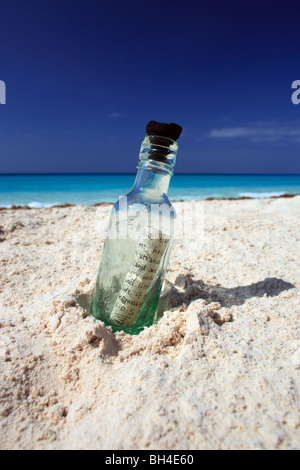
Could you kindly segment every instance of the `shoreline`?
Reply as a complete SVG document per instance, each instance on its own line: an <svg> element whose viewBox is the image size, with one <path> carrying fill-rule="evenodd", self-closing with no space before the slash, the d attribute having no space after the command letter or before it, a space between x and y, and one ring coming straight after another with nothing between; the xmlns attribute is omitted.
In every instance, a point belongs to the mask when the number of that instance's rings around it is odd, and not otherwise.
<svg viewBox="0 0 300 470"><path fill-rule="evenodd" d="M300 193L291 194L289 193L284 194L275 196L259 197L242 196L236 197L209 197L201 199L184 200L186 199L171 200L171 203L183 202L187 202L216 201L228 201L251 200L259 200L288 198L292 198L300 196ZM31 207L28 205L13 205L10 207L0 207L0 211L13 210L39 210L55 208L64 208L80 206L93 207L103 206L108 205L113 205L113 202L106 202L105 201L92 204L74 204L70 203L49 205L48 207Z"/></svg>

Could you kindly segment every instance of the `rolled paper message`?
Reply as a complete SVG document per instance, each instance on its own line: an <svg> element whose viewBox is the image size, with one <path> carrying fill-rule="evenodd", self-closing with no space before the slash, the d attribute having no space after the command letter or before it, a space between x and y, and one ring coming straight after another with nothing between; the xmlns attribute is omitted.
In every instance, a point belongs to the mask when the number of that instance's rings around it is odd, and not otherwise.
<svg viewBox="0 0 300 470"><path fill-rule="evenodd" d="M169 238L164 238L162 232L148 226L140 240L137 249L134 261L124 280L115 304L110 316L110 321L114 324L124 327L128 327L135 321L159 267L161 259L165 251L170 240Z"/></svg>

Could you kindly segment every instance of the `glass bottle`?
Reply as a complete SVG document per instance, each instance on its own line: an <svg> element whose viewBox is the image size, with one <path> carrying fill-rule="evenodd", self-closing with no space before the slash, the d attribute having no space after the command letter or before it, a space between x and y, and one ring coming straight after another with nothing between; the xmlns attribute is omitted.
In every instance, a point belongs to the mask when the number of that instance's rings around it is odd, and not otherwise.
<svg viewBox="0 0 300 470"><path fill-rule="evenodd" d="M147 125L146 130L147 134L142 143L137 167L138 171L133 188L127 195L120 198L113 207L110 217L106 239L104 245L97 279L90 310L91 315L102 321L114 331L122 330L130 334L139 334L145 327L149 327L157 321L157 307L167 267L174 235L174 221L176 214L174 209L167 196L170 179L173 174L178 148L177 140L181 134L182 128L175 123L168 124L151 121Z"/></svg>

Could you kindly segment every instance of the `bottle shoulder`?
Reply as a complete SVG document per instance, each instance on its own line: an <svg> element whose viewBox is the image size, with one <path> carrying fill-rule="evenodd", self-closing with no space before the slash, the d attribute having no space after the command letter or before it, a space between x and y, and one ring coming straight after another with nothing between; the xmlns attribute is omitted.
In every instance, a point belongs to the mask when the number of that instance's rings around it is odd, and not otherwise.
<svg viewBox="0 0 300 470"><path fill-rule="evenodd" d="M120 196L118 200L114 205L114 209L118 211L123 208L130 207L134 205L141 204L151 210L151 207L159 205L166 205L170 208L174 208L168 197L166 193L160 194L154 191L136 191L132 190L124 196Z"/></svg>

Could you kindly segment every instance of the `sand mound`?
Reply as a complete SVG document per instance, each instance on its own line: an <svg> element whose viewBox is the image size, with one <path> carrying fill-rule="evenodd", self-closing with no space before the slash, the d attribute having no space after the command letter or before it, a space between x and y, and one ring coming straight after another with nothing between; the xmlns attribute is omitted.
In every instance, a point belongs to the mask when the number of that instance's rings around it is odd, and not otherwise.
<svg viewBox="0 0 300 470"><path fill-rule="evenodd" d="M178 239L175 243L168 273L168 298L163 300L165 311L158 323L134 338L121 332L116 334L87 314L89 296L93 288L104 237L109 206L56 208L42 210L2 211L0 231L1 284L0 349L1 388L0 395L1 431L0 448L33 449L148 449L265 449L290 449L298 447L300 438L298 397L300 365L299 314L300 222L295 216L300 207L300 196L291 199L250 201L200 201L205 210L205 242L192 244Z"/></svg>

